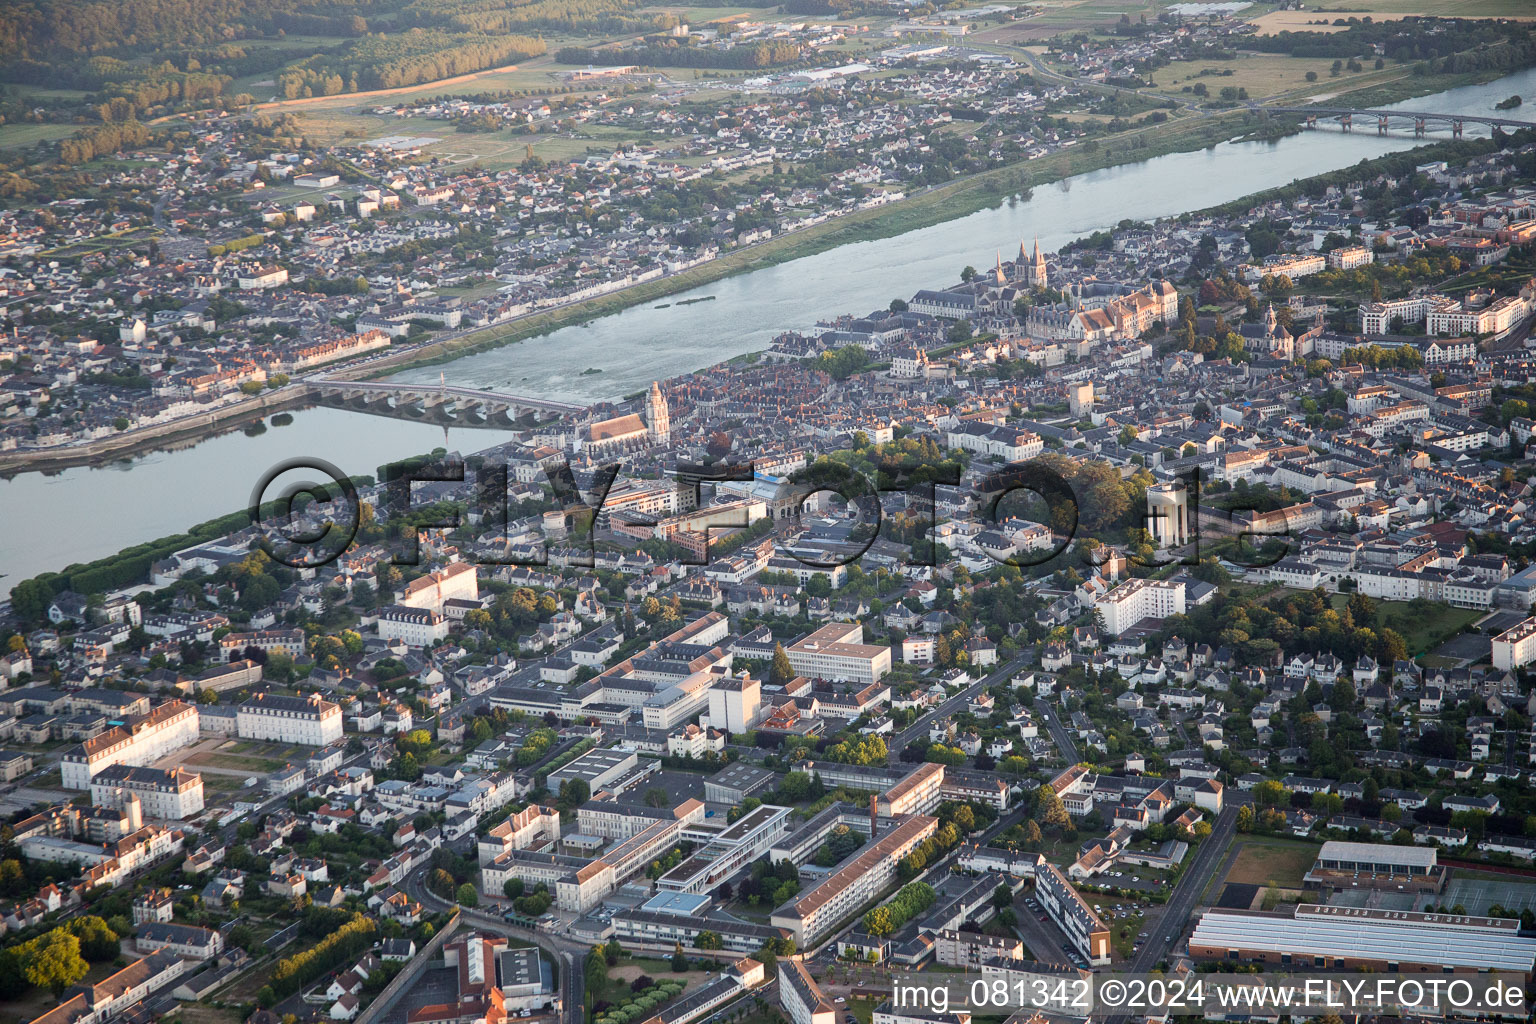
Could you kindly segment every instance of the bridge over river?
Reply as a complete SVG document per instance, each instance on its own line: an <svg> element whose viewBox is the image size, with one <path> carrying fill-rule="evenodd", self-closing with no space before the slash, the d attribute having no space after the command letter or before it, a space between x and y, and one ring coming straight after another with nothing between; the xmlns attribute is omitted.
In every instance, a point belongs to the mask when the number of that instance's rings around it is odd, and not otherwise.
<svg viewBox="0 0 1536 1024"><path fill-rule="evenodd" d="M1378 135L1388 135L1394 121L1402 123L1404 128L1411 124L1415 137L1422 137L1432 130L1450 130L1454 138L1462 137L1465 124L1474 124L1513 130L1536 129L1536 122L1488 115L1385 109L1346 108L1314 106L1300 107L1281 107L1250 104L1250 108L1267 112L1303 115L1307 127L1316 127L1319 119L1335 121L1346 131L1352 131L1356 117L1368 124L1374 120Z"/></svg>
<svg viewBox="0 0 1536 1024"><path fill-rule="evenodd" d="M339 380L320 378L308 382L318 397L362 404L365 411L393 412L419 408L424 414L436 410L454 416L466 413L476 413L488 420L499 414L512 421L528 415L542 420L580 415L587 407L571 403L461 386Z"/></svg>

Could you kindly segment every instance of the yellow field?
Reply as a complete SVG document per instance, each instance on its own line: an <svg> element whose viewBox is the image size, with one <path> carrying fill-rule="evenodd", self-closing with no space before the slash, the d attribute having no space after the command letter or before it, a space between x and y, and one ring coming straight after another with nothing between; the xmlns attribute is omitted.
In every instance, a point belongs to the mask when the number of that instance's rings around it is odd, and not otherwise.
<svg viewBox="0 0 1536 1024"><path fill-rule="evenodd" d="M1230 86L1247 89L1250 99L1257 100L1311 86L1353 87L1350 83L1362 75L1342 71L1338 78L1330 78L1331 60L1319 58L1299 58L1282 55L1249 55L1230 61L1177 61L1155 72L1154 81L1161 91L1176 94L1181 92L1184 86L1203 82L1212 96L1217 96L1223 87ZM1308 71L1316 72L1318 79L1316 83L1307 83L1305 76ZM1201 72L1208 69L1216 73L1201 76ZM1372 71L1372 65L1366 64L1366 73ZM1222 74L1229 70L1234 73L1229 76Z"/></svg>
<svg viewBox="0 0 1536 1024"><path fill-rule="evenodd" d="M1327 33L1344 31L1346 27L1331 24L1336 19L1369 15L1375 21L1397 20L1416 14L1477 18L1507 17L1536 20L1536 6L1524 0L1425 0L1415 3L1410 0L1366 0L1358 4L1351 0L1349 13L1329 12L1320 10L1276 11L1250 19L1259 29L1259 35L1275 35L1282 31Z"/></svg>

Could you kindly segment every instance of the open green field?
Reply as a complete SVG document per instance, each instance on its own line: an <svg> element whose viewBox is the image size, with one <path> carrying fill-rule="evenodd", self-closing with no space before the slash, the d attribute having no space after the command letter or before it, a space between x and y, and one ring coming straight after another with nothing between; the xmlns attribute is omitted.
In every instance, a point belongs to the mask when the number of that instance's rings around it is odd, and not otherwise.
<svg viewBox="0 0 1536 1024"><path fill-rule="evenodd" d="M1426 601L1398 602L1377 602L1375 620L1370 624L1373 629L1391 628L1402 636L1411 656L1428 651L1446 639L1460 632L1487 613L1476 609L1459 609L1446 604ZM1329 599L1334 609L1343 610L1348 600L1348 595L1336 594Z"/></svg>
<svg viewBox="0 0 1536 1024"><path fill-rule="evenodd" d="M70 124L9 123L0 126L0 149L8 149L29 147L39 142L51 142L68 137L76 131L78 126Z"/></svg>
<svg viewBox="0 0 1536 1024"><path fill-rule="evenodd" d="M1315 862L1319 847L1315 844L1269 837L1245 836L1238 839L1242 846L1226 877L1225 882L1296 889L1302 887L1302 878Z"/></svg>
<svg viewBox="0 0 1536 1024"><path fill-rule="evenodd" d="M1233 61L1176 61L1156 71L1154 81L1162 92L1179 93L1184 86L1203 82L1212 95L1219 94L1220 89L1228 86L1246 89L1250 97L1256 100L1302 88L1348 88L1355 75L1344 73L1333 79L1329 77L1332 60L1320 58L1304 58L1269 54L1245 56ZM1318 81L1310 84L1305 77L1308 72L1317 73Z"/></svg>

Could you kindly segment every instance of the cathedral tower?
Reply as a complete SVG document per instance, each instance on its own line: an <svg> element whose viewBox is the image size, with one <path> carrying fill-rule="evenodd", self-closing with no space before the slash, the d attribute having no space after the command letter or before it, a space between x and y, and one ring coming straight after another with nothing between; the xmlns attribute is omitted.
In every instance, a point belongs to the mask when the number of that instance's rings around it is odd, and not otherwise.
<svg viewBox="0 0 1536 1024"><path fill-rule="evenodd" d="M670 442L670 422L668 406L657 382L653 382L647 401L647 423L649 439L652 444L666 444Z"/></svg>

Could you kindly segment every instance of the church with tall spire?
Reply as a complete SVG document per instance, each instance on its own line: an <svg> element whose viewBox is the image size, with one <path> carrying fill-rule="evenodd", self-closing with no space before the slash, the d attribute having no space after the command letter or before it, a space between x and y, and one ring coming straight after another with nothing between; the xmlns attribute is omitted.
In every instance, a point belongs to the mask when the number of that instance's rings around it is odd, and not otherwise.
<svg viewBox="0 0 1536 1024"><path fill-rule="evenodd" d="M1016 267L1020 273L1021 282L1030 289L1048 287L1048 276L1046 263L1036 237L1032 255L1027 253L1025 245L1021 239Z"/></svg>

